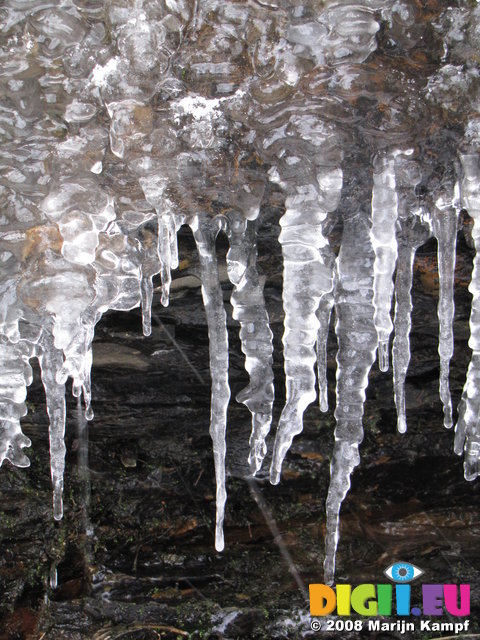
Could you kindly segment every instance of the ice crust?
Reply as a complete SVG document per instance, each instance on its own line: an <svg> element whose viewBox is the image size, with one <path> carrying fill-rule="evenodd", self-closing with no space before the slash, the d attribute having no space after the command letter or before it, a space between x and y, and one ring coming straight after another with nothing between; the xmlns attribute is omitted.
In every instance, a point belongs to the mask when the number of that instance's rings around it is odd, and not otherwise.
<svg viewBox="0 0 480 640"><path fill-rule="evenodd" d="M210 345L211 397L210 426L217 484L216 549L222 551L226 495L225 471L227 412L230 399L226 318L215 242L219 232L228 236L227 273L233 287L231 301L250 383L236 398L250 410L252 426L248 461L253 475L259 472L266 455L274 395L272 334L263 293L264 279L257 269L257 235L266 188L278 188L284 203L279 240L283 258L284 354L287 398L276 430L270 474L272 484L280 481L282 464L295 436L302 431L304 410L318 397L321 411L328 411L327 345L333 309L338 343L334 445L327 502L325 581L333 582L340 509L358 463L367 378L376 356L381 370L387 371L393 330L393 373L399 432L406 432L405 381L410 358L411 294L414 252L433 235L438 244L440 393L447 428L454 423L449 387L449 365L453 352L453 290L458 212L463 206L474 220L472 236L477 253L472 277L471 358L455 431L455 453L465 453L465 476L469 481L478 476L480 461L480 184L477 74L471 60L478 56L480 9L466 1L440 12L432 27L443 34L445 57L419 80L403 69L390 87L388 66L371 67L381 27L407 55L423 39L416 3L372 0L266 4L182 0L163 2L114 0L50 2L5 0L0 28L0 261L0 465L6 459L20 468L30 465L24 449L32 445L21 429L33 357L39 362L49 418L54 518L61 519L65 444L65 384L70 377L74 395L83 397L86 419L92 419L90 370L95 326L106 310L129 310L141 305L144 335L150 335L154 276L161 274L161 303L168 306L172 269L178 268L177 230L189 225L196 244ZM410 115L427 103L442 114L453 108L452 96L463 103L464 137L449 157L440 182L427 162L429 138L422 120L414 126ZM360 201L342 200L351 145L366 146L368 191ZM386 89L379 87L380 101L396 108L383 108L380 125L356 109L382 75ZM332 245L330 231L342 221L343 235L339 251Z"/></svg>

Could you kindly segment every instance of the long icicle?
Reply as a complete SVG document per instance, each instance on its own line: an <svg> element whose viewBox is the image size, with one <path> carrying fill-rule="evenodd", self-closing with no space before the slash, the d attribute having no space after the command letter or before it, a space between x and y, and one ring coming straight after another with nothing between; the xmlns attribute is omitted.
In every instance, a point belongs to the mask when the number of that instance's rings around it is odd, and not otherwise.
<svg viewBox="0 0 480 640"><path fill-rule="evenodd" d="M393 291L393 276L397 255L397 245L395 231L398 213L398 199L396 190L395 171L395 155L399 152L389 153L382 153L377 154L374 160L373 186L372 193L372 217L371 240L375 254L374 271L374 295L373 302L375 310L374 321L378 336L378 355L379 367L381 371L387 371L389 366L389 338L393 328L390 314Z"/></svg>
<svg viewBox="0 0 480 640"><path fill-rule="evenodd" d="M469 289L472 295L472 303L470 319L470 333L469 346L473 352L467 373L467 377L459 408L459 416L455 430L455 440L454 451L459 455L465 452L464 467L466 480L473 480L479 475L480 467L480 426L479 422L480 408L480 263L480 172L478 152L476 147L460 156L463 173L461 184L462 204L468 211L474 222L472 233L476 252L474 260L471 281Z"/></svg>
<svg viewBox="0 0 480 640"><path fill-rule="evenodd" d="M228 337L225 311L215 248L215 242L219 229L208 217L197 216L190 223L196 244L199 257L203 299L208 327L210 363L210 371L212 383L211 394L210 433L212 439L216 482L216 520L215 549L221 552L224 548L224 536L223 527L226 498L225 464L226 446L225 440L226 430L227 410L230 398L230 390L228 380Z"/></svg>
<svg viewBox="0 0 480 640"><path fill-rule="evenodd" d="M395 334L392 351L394 394L395 403L397 410L397 428L399 433L405 433L407 429L406 414L405 381L410 359L410 337L412 304L411 291L413 279L413 271L414 259L417 248L427 240L431 232L430 224L426 221L421 219L420 212L407 212L406 216L400 220L400 228L397 234L398 248L397 266L395 284L395 305L394 328Z"/></svg>
<svg viewBox="0 0 480 640"><path fill-rule="evenodd" d="M452 194L446 197L442 194L436 199L434 209L432 213L433 231L437 241L437 247L439 282L439 298L437 311L439 322L439 343L438 350L440 358L440 380L439 389L444 411L444 425L447 429L453 426L451 398L449 384L449 377L450 361L453 355L454 347L453 325L454 309L454 276L456 256L456 237L458 212L454 202L457 198Z"/></svg>
<svg viewBox="0 0 480 640"><path fill-rule="evenodd" d="M338 205L343 181L343 173L339 168L323 167L322 194L310 185L295 185L293 194L287 196L285 213L280 222L282 229L279 239L282 246L283 262L283 304L285 313L283 342L286 380L286 402L279 421L274 447L270 476L271 484L278 484L283 461L295 435L303 430L303 412L316 399L314 366L316 361L315 345L318 335L319 323L316 314L321 297L333 289L333 270L332 251L323 232L323 226L329 211L335 210Z"/></svg>
<svg viewBox="0 0 480 640"><path fill-rule="evenodd" d="M377 333L374 323L374 308L372 304L374 254L370 242L370 226L364 214L345 215L342 243L337 262L338 279L335 290L335 308L336 320L335 329L338 341L337 362L336 408L335 413L336 423L334 448L330 467L331 477L326 504L327 521L326 526L324 572L325 583L331 584L334 580L336 551L339 537L339 517L341 505L350 487L351 474L360 461L359 446L363 438L363 427L362 420L369 373L375 359L377 347Z"/></svg>
<svg viewBox="0 0 480 640"><path fill-rule="evenodd" d="M406 375L410 359L410 342L409 338L411 326L411 314L413 307L411 297L411 292L413 277L413 268L415 253L415 247L406 243L399 243L395 284L395 312L394 321L395 335L392 350L394 391L394 398L397 411L397 429L399 433L405 433L407 429L406 415L405 384Z"/></svg>

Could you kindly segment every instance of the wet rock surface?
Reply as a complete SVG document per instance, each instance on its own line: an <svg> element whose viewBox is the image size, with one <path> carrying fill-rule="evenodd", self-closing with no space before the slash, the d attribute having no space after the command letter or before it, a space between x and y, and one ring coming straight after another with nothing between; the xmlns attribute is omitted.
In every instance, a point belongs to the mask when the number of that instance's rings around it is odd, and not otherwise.
<svg viewBox="0 0 480 640"><path fill-rule="evenodd" d="M65 517L59 524L52 520L48 460L47 419L38 371L28 394L29 414L24 420L24 431L33 441L31 469L18 469L6 463L0 475L2 555L0 573L2 595L0 633L2 640L36 638L49 639L252 638L299 638L316 636L309 629L308 605L299 586L323 581L325 506L334 428L332 412L321 415L315 405L307 411L304 432L293 441L280 486L272 487L263 471L255 481L248 477L249 412L241 405L231 402L227 443L227 474L226 549L221 555L214 551L215 487L209 434L209 384L207 331L199 287L182 287L182 279L195 274L195 261L186 232L179 252L189 267L178 272L169 309L163 309L155 295L151 337L142 337L140 312L107 314L98 327L94 345L93 386L95 418L88 428L88 462L75 398L68 399ZM337 583L384 582L383 570L396 559L411 561L425 571L425 581L472 584L472 624L478 619L480 509L477 484L464 481L461 460L451 452L453 433L443 428L438 391L436 248L433 241L422 249L416 261L411 365L408 376L408 433L397 434L390 375L372 369L367 397L362 462L354 474L351 489L342 508ZM271 222L259 240L260 265L268 280L265 295L275 337L276 416L283 405L281 279L274 240L279 212L272 208L267 217ZM454 403L459 400L469 356L467 322L469 313L468 274L473 253L460 236L457 264L455 350L451 378ZM227 312L231 350L230 382L234 394L246 384L236 323ZM335 372L335 338L330 334L327 371L332 394ZM398 634L366 632L357 637L396 638ZM420 589L413 586L412 605L417 604ZM323 637L344 637L343 633L322 632ZM223 283L226 301L231 285ZM58 584L50 583L56 567ZM406 633L400 637L428 637Z"/></svg>

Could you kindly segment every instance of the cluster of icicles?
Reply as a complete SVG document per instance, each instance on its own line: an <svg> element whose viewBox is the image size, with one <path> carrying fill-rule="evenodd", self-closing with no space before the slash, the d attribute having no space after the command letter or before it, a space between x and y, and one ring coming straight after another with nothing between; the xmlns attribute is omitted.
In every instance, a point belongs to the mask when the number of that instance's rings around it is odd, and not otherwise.
<svg viewBox="0 0 480 640"><path fill-rule="evenodd" d="M440 392L447 427L453 426L448 367L453 351L453 293L456 235L460 208L466 208L474 221L473 240L480 243L480 126L472 114L458 151L454 179L439 186L427 204L414 193L423 176L417 152L410 143L399 145L395 117L373 145L371 201L343 215L343 240L337 257L327 239L342 197L345 135L342 110L350 108L345 96L363 81L363 63L375 51L381 18L406 51L421 38L412 3L368 1L291 4L184 2L34 2L7 1L4 8L0 117L1 148L0 235L1 282L0 458L21 467L30 464L23 449L31 445L19 422L26 413L26 388L32 381L31 358L38 358L48 409L54 518L61 519L65 445L65 383L72 378L74 396L83 396L87 419L92 419L90 374L94 328L104 312L142 307L144 335L151 334L152 277L161 274L161 304L168 305L172 269L178 268L177 233L182 225L190 226L196 244L209 335L211 381L211 429L217 486L216 549L224 549L226 418L229 401L227 328L214 241L221 230L228 236L227 272L233 288L231 300L251 383L236 398L247 406L252 416L249 463L253 475L259 471L265 456L273 406L272 335L263 295L263 279L255 267L258 218L268 179L285 194L279 241L283 256L284 347L286 402L277 427L271 466L271 483L279 483L282 464L295 435L301 432L304 411L318 396L321 411L327 411L326 346L333 307L338 342L335 439L327 504L325 581L333 581L340 506L349 488L363 434L362 417L369 372L377 355L381 370L388 370L390 335L395 330L392 359L399 432L406 432L405 381L409 358L412 271L415 251L433 235L438 241ZM471 360L455 433L455 452L465 454L465 475L470 481L478 475L480 455L480 266L476 257L472 279ZM467 5L448 17L452 26L447 48L464 47L466 58L477 35L478 16ZM447 61L430 83L424 82L421 100L442 102L460 83ZM266 165L264 176L248 168L252 149ZM318 67L319 84L301 82ZM201 95L205 87L215 84L217 96ZM203 203L228 204L222 214ZM470 74L467 68L461 79L468 91ZM394 324L390 314L395 291Z"/></svg>

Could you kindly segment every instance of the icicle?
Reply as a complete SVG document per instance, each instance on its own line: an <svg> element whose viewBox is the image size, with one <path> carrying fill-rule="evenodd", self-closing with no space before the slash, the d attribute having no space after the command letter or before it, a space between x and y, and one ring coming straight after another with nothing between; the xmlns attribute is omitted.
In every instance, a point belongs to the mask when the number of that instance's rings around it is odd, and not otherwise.
<svg viewBox="0 0 480 640"><path fill-rule="evenodd" d="M161 302L163 306L168 306L169 302L169 295L171 283L171 269L178 268L178 255L175 218L172 213L158 215L158 255L160 263L160 274L162 283Z"/></svg>
<svg viewBox="0 0 480 640"><path fill-rule="evenodd" d="M393 276L397 255L397 245L395 233L395 228L398 212L398 201L395 180L395 158L396 152L388 154L379 152L374 160L374 167L372 197L372 217L371 240L375 254L374 273L374 295L373 302L375 310L374 320L378 336L378 355L379 367L381 371L387 371L389 366L389 338L393 327L390 316L393 288Z"/></svg>
<svg viewBox="0 0 480 640"><path fill-rule="evenodd" d="M87 421L91 421L94 417L94 413L91 404L92 397L91 386L91 370L93 362L92 341L93 343L95 322L86 327L85 350L83 361L82 391L85 410L85 417Z"/></svg>
<svg viewBox="0 0 480 640"><path fill-rule="evenodd" d="M439 299L437 312L439 321L439 345L438 349L440 357L440 397L442 401L444 410L444 425L447 429L453 426L452 414L452 406L449 385L449 375L450 361L453 355L454 347L453 327L454 307L454 275L456 255L456 238L458 213L452 197L440 195L435 202L435 206L432 217L434 234L437 240L437 247L439 282Z"/></svg>
<svg viewBox="0 0 480 640"><path fill-rule="evenodd" d="M144 336L151 336L151 312L153 297L153 280L151 276L142 275L141 292L142 299L141 303L142 315L142 327Z"/></svg>
<svg viewBox="0 0 480 640"><path fill-rule="evenodd" d="M373 274L373 264L374 258L369 239L370 230L364 216L354 215L345 219L342 243L337 263L338 279L335 290L335 310L336 320L335 329L338 341L337 364L336 406L335 413L336 423L334 449L330 468L331 478L326 504L327 517L325 546L324 579L327 584L332 583L335 570L335 558L338 541L339 514L342 503L350 487L350 477L353 470L360 462L358 448L363 438L362 416L369 371L374 363L377 344L377 334L374 323L374 309L372 304Z"/></svg>
<svg viewBox="0 0 480 640"><path fill-rule="evenodd" d="M479 422L480 408L480 279L480 173L478 153L476 149L460 156L463 172L461 187L462 204L468 211L473 220L472 236L474 241L476 253L474 260L472 277L469 289L472 295L472 303L470 321L470 333L469 346L473 352L467 373L467 377L459 408L459 416L455 431L455 453L460 454L465 451L464 469L466 480L473 480L479 475L480 457L480 426Z"/></svg>
<svg viewBox="0 0 480 640"><path fill-rule="evenodd" d="M399 433L405 433L407 429L406 417L405 384L406 375L410 359L410 343L409 338L411 326L411 314L412 308L411 293L415 248L409 244L399 243L397 262L397 270L395 282L395 315L394 319L395 337L393 343L393 365L394 397L397 410L397 428Z"/></svg>
<svg viewBox="0 0 480 640"><path fill-rule="evenodd" d="M279 239L282 246L283 262L283 302L285 313L283 342L286 380L286 403L281 415L276 436L270 474L271 484L278 484L283 461L295 435L301 432L303 427L303 414L308 405L316 399L314 365L316 360L315 347L319 326L316 313L321 297L333 289L333 269L332 252L321 228L329 212L336 209L340 197L343 175L340 168L322 167L318 179L322 189L318 192L312 184L296 185L286 199L286 210L280 222L282 229Z"/></svg>
<svg viewBox="0 0 480 640"><path fill-rule="evenodd" d="M178 243L177 238L177 233L179 229L184 222L184 216L170 214L169 224L170 246L170 251L171 269L177 269L179 266Z"/></svg>
<svg viewBox="0 0 480 640"><path fill-rule="evenodd" d="M88 309L81 318L71 325L72 334L68 338L68 343L57 341L57 322L53 326L53 334L55 338L55 346L63 351L65 357L58 369L56 376L57 384L64 384L69 376L73 379L72 390L74 397L83 396L86 420L93 420L94 414L91 405L91 369L93 360L92 347L95 326L101 315L93 309Z"/></svg>
<svg viewBox="0 0 480 640"><path fill-rule="evenodd" d="M274 396L273 377L273 346L272 341L273 335L270 329L263 294L263 285L257 273L256 264L257 249L256 244L256 222L244 220L242 215L234 212L229 214L227 231L230 247L226 257L229 278L234 287L231 297L234 318L240 322L240 338L243 352L245 356L245 367L250 377L250 382L246 388L239 392L236 399L246 405L252 415L252 430L250 438L250 452L248 460L253 476L259 471L266 453L266 445L265 441L270 429Z"/></svg>
<svg viewBox="0 0 480 640"><path fill-rule="evenodd" d="M142 327L144 336L151 336L151 313L153 297L153 275L160 271L160 267L158 243L158 233L156 239L154 234L148 229L142 228L139 232L139 239L141 247L142 257L141 290Z"/></svg>
<svg viewBox="0 0 480 640"><path fill-rule="evenodd" d="M478 417L480 409L480 400L478 391L480 388L480 352L473 352L467 373L467 378L461 400L458 409L459 416L455 430L454 452L459 455L465 454L464 465L464 473L466 480L473 481L478 477L479 473L480 449L480 431L478 423ZM476 266L478 271L479 265Z"/></svg>
<svg viewBox="0 0 480 640"><path fill-rule="evenodd" d="M317 334L316 350L317 354L317 374L319 394L319 407L322 412L328 412L328 396L327 371L327 347L330 323L332 309L334 301L333 291L323 295L320 300L319 307L316 314L319 324L319 328Z"/></svg>
<svg viewBox="0 0 480 640"><path fill-rule="evenodd" d="M394 395L397 412L397 428L400 433L405 433L407 429L405 398L405 381L410 359L410 342L409 338L411 326L411 316L412 308L411 292L413 276L413 268L416 249L426 241L430 235L431 229L429 223L421 219L420 215L415 212L409 216L407 212L405 218L400 220L400 229L397 235L398 247L397 267L395 283L395 310L394 325L395 335L393 343L393 369Z"/></svg>
<svg viewBox="0 0 480 640"><path fill-rule="evenodd" d="M55 348L53 337L45 328L40 345L39 363L41 371L42 380L45 391L49 421L50 461L53 490L53 511L55 520L60 520L63 516L63 479L65 464L65 456L66 450L64 442L65 426L65 385L57 382L57 375L63 364L63 356L61 351Z"/></svg>
<svg viewBox="0 0 480 640"><path fill-rule="evenodd" d="M222 551L224 547L223 523L226 498L225 473L225 463L226 445L225 441L227 412L230 396L230 391L228 381L228 338L222 289L219 278L215 244L218 229L209 218L197 216L190 222L199 255L203 302L205 307L209 339L210 369L212 382L211 401L210 434L212 438L216 481L216 522L215 547L218 551Z"/></svg>

